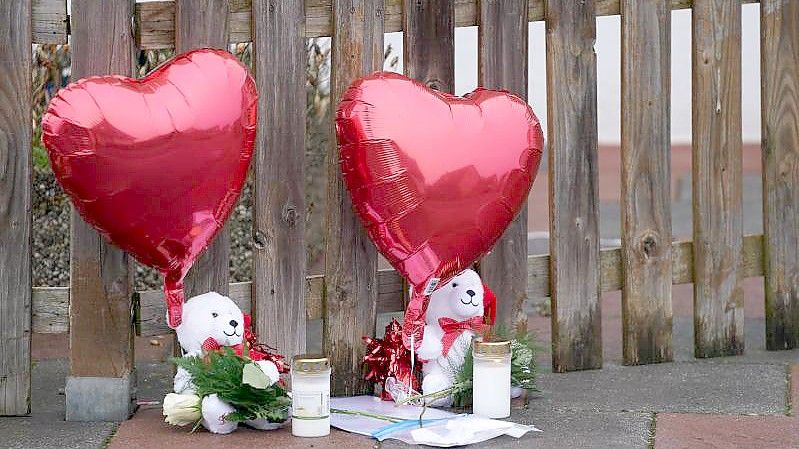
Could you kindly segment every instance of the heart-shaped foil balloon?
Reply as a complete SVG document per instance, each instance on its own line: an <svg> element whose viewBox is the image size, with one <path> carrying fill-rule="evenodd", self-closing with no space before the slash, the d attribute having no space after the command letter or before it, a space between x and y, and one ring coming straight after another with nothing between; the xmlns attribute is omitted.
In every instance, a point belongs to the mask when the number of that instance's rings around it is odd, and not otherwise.
<svg viewBox="0 0 799 449"><path fill-rule="evenodd" d="M395 73L379 72L355 81L345 93L337 111L336 126L343 177L356 211L371 238L381 253L414 287L414 294L406 313L404 328L407 337L416 335L415 346L420 344L426 297L438 283L442 285L459 272L470 267L493 246L524 204L537 171L542 153L543 135L538 119L525 101L507 92L479 89L461 98L432 90L420 83Z"/></svg>
<svg viewBox="0 0 799 449"><path fill-rule="evenodd" d="M255 83L245 67L231 54L223 50L201 49L179 55L141 80L112 75L85 78L62 89L51 102L42 122L42 140L48 151L55 176L68 194L80 215L111 242L131 254L141 263L156 268L164 274L170 327L180 325L183 300L183 278L192 264L218 233L234 207L246 177L255 139L257 98Z"/></svg>

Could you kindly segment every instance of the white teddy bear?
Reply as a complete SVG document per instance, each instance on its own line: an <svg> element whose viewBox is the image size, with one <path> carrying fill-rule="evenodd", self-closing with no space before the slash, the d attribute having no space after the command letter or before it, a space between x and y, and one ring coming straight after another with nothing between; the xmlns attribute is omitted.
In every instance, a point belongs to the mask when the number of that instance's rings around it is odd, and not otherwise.
<svg viewBox="0 0 799 449"><path fill-rule="evenodd" d="M425 319L426 323L421 344L417 352L418 357L424 360L423 369L422 394L429 394L449 388L454 382L454 375L462 365L467 351L474 335L484 324L483 319L487 304L485 304L486 292L481 279L475 271L467 269L453 278L445 285L434 291L430 296ZM451 406L451 396L432 402L436 406Z"/></svg>
<svg viewBox="0 0 799 449"><path fill-rule="evenodd" d="M226 346L235 347L242 344L245 330L244 314L232 300L215 292L210 292L189 299L184 305L182 322L176 330L177 337L183 352L183 356L203 356L210 350ZM235 431L238 423L225 421L224 417L235 410L231 406L213 394L203 398L201 406L202 418L202 425L212 433L226 434ZM189 373L184 369L179 367L174 378L174 392L180 394L196 393ZM263 360L255 362L270 379L272 384L280 379L278 368L272 361ZM247 425L257 429L270 430L275 428L276 424L261 419L246 421Z"/></svg>

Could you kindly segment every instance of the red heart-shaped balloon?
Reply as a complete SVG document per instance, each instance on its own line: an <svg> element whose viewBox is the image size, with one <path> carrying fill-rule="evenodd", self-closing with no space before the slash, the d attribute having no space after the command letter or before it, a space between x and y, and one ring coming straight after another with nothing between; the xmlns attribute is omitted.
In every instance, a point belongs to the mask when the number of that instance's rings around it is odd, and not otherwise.
<svg viewBox="0 0 799 449"><path fill-rule="evenodd" d="M418 294L431 291L437 278L442 285L451 277L469 267L492 247L524 204L538 168L542 152L543 136L539 121L526 102L506 92L479 89L461 98L432 90L420 83L395 73L380 72L357 80L346 92L338 108L336 122L343 177L354 206L370 237L384 256L413 285ZM417 301L409 306L409 314L421 305Z"/></svg>
<svg viewBox="0 0 799 449"><path fill-rule="evenodd" d="M178 56L142 79L113 76L89 77L67 86L52 100L42 122L42 140L48 151L54 173L82 217L114 244L133 255L137 260L164 273L170 326L175 327L180 323L183 298L181 281L194 261L210 243L226 221L242 189L252 154L256 129L257 94L254 82L247 70L233 55L223 50L201 49Z"/></svg>

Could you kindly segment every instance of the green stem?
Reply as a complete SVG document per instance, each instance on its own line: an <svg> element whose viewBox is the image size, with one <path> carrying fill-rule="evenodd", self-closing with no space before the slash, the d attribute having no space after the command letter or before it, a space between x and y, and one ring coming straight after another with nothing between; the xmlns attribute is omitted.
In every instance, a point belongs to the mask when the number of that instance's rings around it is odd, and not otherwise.
<svg viewBox="0 0 799 449"><path fill-rule="evenodd" d="M427 403L428 399L432 401L446 397L462 389L470 386L471 382L470 381L467 381L454 384L450 387L443 390L438 391L426 394L420 395L411 396L399 402L398 401L398 405L404 405L413 401L420 400L425 400L424 403Z"/></svg>
<svg viewBox="0 0 799 449"><path fill-rule="evenodd" d="M394 423L402 422L405 419L384 415L375 414L363 411L349 410L331 408L331 413L335 413L367 417L377 419L388 421Z"/></svg>

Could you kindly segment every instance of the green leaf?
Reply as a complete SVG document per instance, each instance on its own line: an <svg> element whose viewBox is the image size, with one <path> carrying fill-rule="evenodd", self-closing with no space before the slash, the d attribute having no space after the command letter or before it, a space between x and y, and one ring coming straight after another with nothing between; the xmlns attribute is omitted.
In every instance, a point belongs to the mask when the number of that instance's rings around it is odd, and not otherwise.
<svg viewBox="0 0 799 449"><path fill-rule="evenodd" d="M284 389L277 383L264 388L257 388L243 382L245 367L249 362L239 357L229 348L225 348L221 351L209 353L206 357L192 357L172 358L173 363L187 370L191 376L199 396L203 397L215 393L221 399L229 403L236 411L226 416L226 420L230 422L237 422L255 419L266 419L270 422L284 422L288 417L288 412L291 401Z"/></svg>
<svg viewBox="0 0 799 449"><path fill-rule="evenodd" d="M242 383L258 389L266 389L270 384L270 379L261 369L257 364L252 362L246 364L243 368Z"/></svg>

